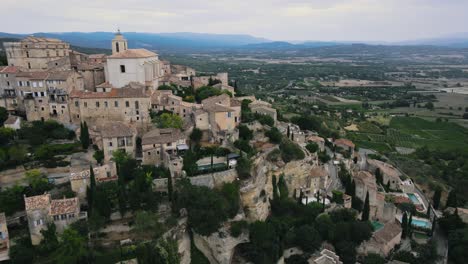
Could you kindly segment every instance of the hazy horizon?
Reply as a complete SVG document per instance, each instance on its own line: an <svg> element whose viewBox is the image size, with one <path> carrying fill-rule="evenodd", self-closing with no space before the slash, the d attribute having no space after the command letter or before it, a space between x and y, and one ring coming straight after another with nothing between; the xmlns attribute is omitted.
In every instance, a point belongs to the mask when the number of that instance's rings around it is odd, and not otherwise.
<svg viewBox="0 0 468 264"><path fill-rule="evenodd" d="M147 0L119 1L101 0L93 2L70 0L66 2L55 0L25 1L8 1L2 5L6 11L2 16L5 21L26 20L30 23L12 23L0 30L4 32L23 34L42 32L111 32L119 28L125 32L158 33L168 33L183 32L217 34L244 34L276 41L329 41L400 42L449 36L466 32L464 25L468 24L468 16L464 15L468 7L468 1L456 0L443 1L437 0L292 0L258 0L254 2L242 3L232 0L204 1L175 0L158 2Z"/></svg>

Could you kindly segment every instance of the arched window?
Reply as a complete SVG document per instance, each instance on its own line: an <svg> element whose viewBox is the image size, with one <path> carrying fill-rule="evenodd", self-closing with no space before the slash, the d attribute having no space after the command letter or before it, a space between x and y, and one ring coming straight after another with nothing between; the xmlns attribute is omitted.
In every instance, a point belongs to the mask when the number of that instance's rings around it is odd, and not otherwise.
<svg viewBox="0 0 468 264"><path fill-rule="evenodd" d="M119 52L119 44L120 43L116 42L116 52Z"/></svg>

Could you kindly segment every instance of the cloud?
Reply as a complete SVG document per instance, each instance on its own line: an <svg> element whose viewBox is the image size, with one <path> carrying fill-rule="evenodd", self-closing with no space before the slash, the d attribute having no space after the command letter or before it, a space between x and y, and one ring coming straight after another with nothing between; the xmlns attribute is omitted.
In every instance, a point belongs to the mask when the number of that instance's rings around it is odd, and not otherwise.
<svg viewBox="0 0 468 264"><path fill-rule="evenodd" d="M468 1L464 0L255 0L248 1L228 0L157 0L93 0L24 0L12 1L4 0L2 4L2 21L13 21L2 25L0 31L26 33L42 31L53 32L78 31L113 31L118 26L124 31L155 32L179 32L186 31L193 32L250 34L277 40L375 40L390 41L432 37L466 31L465 27L468 23L468 16L464 15L468 7Z"/></svg>

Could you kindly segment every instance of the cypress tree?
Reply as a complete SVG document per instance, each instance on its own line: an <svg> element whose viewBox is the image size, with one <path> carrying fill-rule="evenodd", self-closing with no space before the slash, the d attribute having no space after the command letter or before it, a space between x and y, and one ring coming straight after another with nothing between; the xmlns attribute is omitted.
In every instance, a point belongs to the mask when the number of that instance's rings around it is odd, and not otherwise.
<svg viewBox="0 0 468 264"><path fill-rule="evenodd" d="M294 133L291 133L291 141L294 141Z"/></svg>
<svg viewBox="0 0 468 264"><path fill-rule="evenodd" d="M288 124L287 131L287 137L289 140L290 136L290 127Z"/></svg>
<svg viewBox="0 0 468 264"><path fill-rule="evenodd" d="M406 238L407 234L407 230L408 222L407 214L408 213L404 212L402 217L402 221L401 225L402 229L402 238Z"/></svg>
<svg viewBox="0 0 468 264"><path fill-rule="evenodd" d="M277 187L279 192L280 199L284 199L288 198L289 192L288 194L288 189L286 183L284 179L284 175L282 174L279 179Z"/></svg>
<svg viewBox="0 0 468 264"><path fill-rule="evenodd" d="M297 199L298 204L302 204L303 194L302 190L300 190L300 192L298 200Z"/></svg>
<svg viewBox="0 0 468 264"><path fill-rule="evenodd" d="M88 127L86 121L81 125L80 141L82 145L82 148L86 150L88 149L90 143L89 136L89 132Z"/></svg>
<svg viewBox="0 0 468 264"><path fill-rule="evenodd" d="M412 215L411 213L409 218L407 227L408 231L408 234L411 238L412 228Z"/></svg>
<svg viewBox="0 0 468 264"><path fill-rule="evenodd" d="M380 168L377 168L375 172L376 179L378 184L383 184L383 179L382 174L380 170Z"/></svg>
<svg viewBox="0 0 468 264"><path fill-rule="evenodd" d="M273 193L273 200L276 201L277 201L279 197L278 192L276 177L276 175L273 175L272 179Z"/></svg>
<svg viewBox="0 0 468 264"><path fill-rule="evenodd" d="M440 187L436 189L433 197L433 207L436 209L438 209L440 204L441 193L441 189Z"/></svg>
<svg viewBox="0 0 468 264"><path fill-rule="evenodd" d="M362 221L367 221L369 220L370 212L369 195L369 193L367 192L364 204L364 206L362 214Z"/></svg>
<svg viewBox="0 0 468 264"><path fill-rule="evenodd" d="M446 206L449 207L456 207L454 208L458 207L457 195L455 190L451 190L449 194L447 200Z"/></svg>
<svg viewBox="0 0 468 264"><path fill-rule="evenodd" d="M90 165L90 187L93 192L94 192L96 187L96 183L94 171L92 165Z"/></svg>
<svg viewBox="0 0 468 264"><path fill-rule="evenodd" d="M171 201L172 203L173 197L173 190L172 177L170 173L169 172L168 179L168 197L169 201Z"/></svg>

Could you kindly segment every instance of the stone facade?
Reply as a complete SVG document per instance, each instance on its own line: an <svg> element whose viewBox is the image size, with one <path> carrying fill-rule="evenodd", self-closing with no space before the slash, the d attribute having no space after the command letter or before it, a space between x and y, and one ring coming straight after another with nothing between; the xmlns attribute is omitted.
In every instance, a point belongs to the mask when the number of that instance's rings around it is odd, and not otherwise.
<svg viewBox="0 0 468 264"><path fill-rule="evenodd" d="M9 235L6 218L5 213L0 213L0 261L2 262L8 260L9 260L9 254L10 244Z"/></svg>
<svg viewBox="0 0 468 264"><path fill-rule="evenodd" d="M73 198L55 200L51 199L50 194L44 194L42 195L28 197L24 197L26 213L28 221L28 225L32 244L37 245L41 242L42 238L41 230L47 229L47 224L54 223L56 226L58 234L64 231L63 230L71 224L84 217L86 217L86 213L81 213L80 210L79 201L77 197Z"/></svg>
<svg viewBox="0 0 468 264"><path fill-rule="evenodd" d="M87 188L90 184L90 169L76 168L70 168L70 182L72 191L74 192L80 200L80 202L84 203L86 198L87 192ZM92 168L95 176L96 183L106 182L111 181L117 180L117 176L115 163L111 162L104 165Z"/></svg>
<svg viewBox="0 0 468 264"><path fill-rule="evenodd" d="M18 42L5 42L4 45L9 66L15 66L26 69L45 70L49 67L48 63L68 57L70 50L70 46L69 44L57 39L36 37L30 36Z"/></svg>
<svg viewBox="0 0 468 264"><path fill-rule="evenodd" d="M159 165L163 164L164 157L163 152L167 153L170 156L176 156L179 150L184 150L188 149L186 139L186 137L179 129L169 128L166 129L154 129L143 135L142 140L143 164L154 165ZM164 165L167 167L167 164Z"/></svg>

